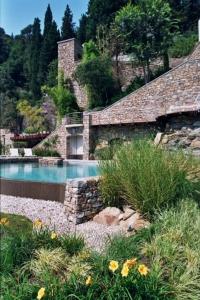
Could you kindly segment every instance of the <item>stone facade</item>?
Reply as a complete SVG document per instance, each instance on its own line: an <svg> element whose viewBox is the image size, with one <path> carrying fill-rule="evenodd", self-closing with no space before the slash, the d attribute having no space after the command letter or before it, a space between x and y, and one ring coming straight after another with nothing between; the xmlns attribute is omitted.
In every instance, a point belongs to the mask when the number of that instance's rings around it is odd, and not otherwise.
<svg viewBox="0 0 200 300"><path fill-rule="evenodd" d="M46 138L41 142L34 147L34 149L38 148L42 148L45 142L56 136L58 137L58 140L56 146L53 148L62 156L60 157L66 158L67 156L67 136L66 125L66 121L65 117L62 121L62 123Z"/></svg>
<svg viewBox="0 0 200 300"><path fill-rule="evenodd" d="M168 149L181 149L199 156L200 154L200 113L197 112L193 114L191 113L186 115L186 114L179 116L175 118L171 116L167 118L166 123L166 127L164 132L157 135L154 143L159 144Z"/></svg>
<svg viewBox="0 0 200 300"><path fill-rule="evenodd" d="M112 105L101 111L91 112L84 112L82 133L77 133L83 135L83 159L89 159L92 152L93 153L96 146L101 147L108 144L115 139L121 139L127 141L148 134L154 134L160 131L168 131L170 127L172 130L175 123L171 122L167 123L166 117L176 120L178 115L193 112L198 112L200 109L200 44L198 44L193 54L179 65L170 71L157 78L153 81L125 97ZM81 51L77 44L76 40L73 39L59 43L59 68L64 68L66 74L72 76L74 70L78 62ZM70 140L68 138L72 133L66 127L66 119L63 124L51 134L58 135L60 142L57 148L62 157L67 158ZM182 119L180 127L184 127L184 123ZM78 129L76 127L69 129L73 131ZM66 53L70 53L67 57Z"/></svg>
<svg viewBox="0 0 200 300"><path fill-rule="evenodd" d="M187 61L170 71L159 77L153 81L115 103L109 107L101 111L91 113L91 124L95 126L112 124L116 124L156 122L158 117L168 115L172 113L177 113L191 111L198 111L200 108L200 59L194 59L192 55ZM200 44L197 49L200 51Z"/></svg>
<svg viewBox="0 0 200 300"><path fill-rule="evenodd" d="M114 60L113 63L113 71L114 75L119 81L122 88L122 90L126 89L136 77L142 77L144 76L142 67L137 66L137 64L132 61L123 59L125 60L123 60L118 62L118 65ZM152 61L150 65L150 70L154 71L163 66L163 61L160 59L155 59L157 60ZM184 62L185 58L170 58L170 68L173 68Z"/></svg>
<svg viewBox="0 0 200 300"><path fill-rule="evenodd" d="M73 225L79 224L91 219L97 213L103 208L103 203L100 196L99 191L99 178L86 178L74 180L68 180L66 186L64 205L65 205L67 218L69 222Z"/></svg>
<svg viewBox="0 0 200 300"><path fill-rule="evenodd" d="M94 150L100 149L108 146L118 141L121 142L125 142L123 143L129 142L132 140L152 136L153 138L156 134L156 133L162 130L161 126L157 124L152 124L149 123L145 124L141 124L137 125L133 124L123 125L98 126L92 128L92 135L94 138L93 143L91 146L91 152L94 152Z"/></svg>

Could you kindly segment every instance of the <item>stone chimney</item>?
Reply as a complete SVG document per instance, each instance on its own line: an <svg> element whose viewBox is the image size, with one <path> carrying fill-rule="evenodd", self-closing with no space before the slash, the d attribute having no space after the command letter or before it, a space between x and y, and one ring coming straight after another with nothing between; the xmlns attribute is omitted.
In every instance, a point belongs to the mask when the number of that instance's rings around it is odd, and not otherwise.
<svg viewBox="0 0 200 300"><path fill-rule="evenodd" d="M77 101L78 104L81 109L86 109L88 101L87 100L87 96L85 91L83 87L80 86L76 80L74 80L74 76L73 75L76 69L76 68L80 61L82 54L82 47L79 42L79 41L74 38L70 39L58 42L58 70L62 70L64 74L64 77L70 79Z"/></svg>

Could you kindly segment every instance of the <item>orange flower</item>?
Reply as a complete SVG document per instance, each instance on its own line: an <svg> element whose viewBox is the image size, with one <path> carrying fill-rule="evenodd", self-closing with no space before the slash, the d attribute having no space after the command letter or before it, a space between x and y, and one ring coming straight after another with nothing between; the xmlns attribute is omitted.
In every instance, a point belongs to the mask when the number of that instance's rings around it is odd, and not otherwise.
<svg viewBox="0 0 200 300"><path fill-rule="evenodd" d="M110 261L109 265L109 269L113 272L114 272L118 269L119 265L117 261L111 260L113 261Z"/></svg>
<svg viewBox="0 0 200 300"><path fill-rule="evenodd" d="M143 276L146 276L148 274L149 270L146 265L142 264L140 264L138 268L138 272Z"/></svg>
<svg viewBox="0 0 200 300"><path fill-rule="evenodd" d="M136 265L137 259L138 258L132 258L134 259L126 260L125 264L126 263L129 268L130 268Z"/></svg>

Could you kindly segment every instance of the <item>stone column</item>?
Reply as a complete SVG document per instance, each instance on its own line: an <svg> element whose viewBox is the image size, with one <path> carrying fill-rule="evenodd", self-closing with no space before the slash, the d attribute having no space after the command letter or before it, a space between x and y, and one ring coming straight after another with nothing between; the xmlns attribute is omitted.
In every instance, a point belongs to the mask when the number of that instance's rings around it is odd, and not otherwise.
<svg viewBox="0 0 200 300"><path fill-rule="evenodd" d="M89 160L90 158L90 154L91 138L91 130L90 121L91 117L89 113L85 112L84 114L83 112L83 127L84 125L83 134L83 159L85 160Z"/></svg>

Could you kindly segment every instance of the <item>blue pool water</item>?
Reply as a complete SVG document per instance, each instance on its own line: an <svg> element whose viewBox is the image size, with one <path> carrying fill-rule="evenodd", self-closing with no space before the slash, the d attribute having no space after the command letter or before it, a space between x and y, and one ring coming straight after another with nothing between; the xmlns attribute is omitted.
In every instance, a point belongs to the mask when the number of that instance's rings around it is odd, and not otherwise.
<svg viewBox="0 0 200 300"><path fill-rule="evenodd" d="M60 166L42 166L37 163L6 163L4 164L0 164L0 177L7 179L17 180L30 181L44 182L59 183L63 183L69 179L87 177L100 175L99 174L98 166L94 164L72 164Z"/></svg>

